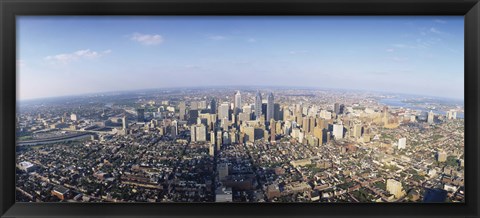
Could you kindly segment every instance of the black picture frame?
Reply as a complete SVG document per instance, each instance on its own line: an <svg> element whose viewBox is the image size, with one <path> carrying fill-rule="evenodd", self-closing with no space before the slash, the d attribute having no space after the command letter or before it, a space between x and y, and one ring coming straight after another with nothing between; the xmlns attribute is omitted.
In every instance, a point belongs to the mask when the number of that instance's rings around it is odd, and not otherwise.
<svg viewBox="0 0 480 218"><path fill-rule="evenodd" d="M303 0L279 0L275 1L265 0L112 0L103 1L83 0L0 0L1 51L0 94L0 212L1 218L14 217L174 217L329 217L468 217L479 217L480 197L479 181L480 167L479 138L480 134L479 109L479 79L480 5L478 0ZM394 203L376 204L353 203L349 204L308 204L298 203L284 204L275 203L253 204L198 203L192 204L175 203L167 204L133 203L15 203L15 122L16 88L16 36L15 17L22 15L286 15L460 15L465 16L465 165L466 202L462 204L398 204Z"/></svg>

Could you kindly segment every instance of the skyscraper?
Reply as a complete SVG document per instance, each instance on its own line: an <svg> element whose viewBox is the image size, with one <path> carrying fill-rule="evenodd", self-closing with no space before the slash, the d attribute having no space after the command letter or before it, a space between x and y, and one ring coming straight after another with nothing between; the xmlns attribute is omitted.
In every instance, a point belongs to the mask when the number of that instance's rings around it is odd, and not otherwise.
<svg viewBox="0 0 480 218"><path fill-rule="evenodd" d="M342 139L343 137L343 125L341 124L334 124L333 127L333 137L336 139L334 140Z"/></svg>
<svg viewBox="0 0 480 218"><path fill-rule="evenodd" d="M181 101L183 102L180 102L178 106L179 110L179 119L181 120L185 120L186 110L186 106L185 102Z"/></svg>
<svg viewBox="0 0 480 218"><path fill-rule="evenodd" d="M405 191L403 190L402 183L393 179L388 179L386 185L386 189L389 193L394 195L397 199L402 197L405 195Z"/></svg>
<svg viewBox="0 0 480 218"><path fill-rule="evenodd" d="M271 93L268 95L267 102L267 115L266 120L269 121L273 118L274 118L274 98L273 93Z"/></svg>
<svg viewBox="0 0 480 218"><path fill-rule="evenodd" d="M354 124L353 129L353 136L354 138L358 138L361 137L362 133L362 125L360 124Z"/></svg>
<svg viewBox="0 0 480 218"><path fill-rule="evenodd" d="M255 99L255 107L254 105L255 113L255 117L258 121L259 120L262 114L262 100L261 93L259 92L257 92Z"/></svg>
<svg viewBox="0 0 480 218"><path fill-rule="evenodd" d="M210 103L210 113L212 114L216 114L217 107L217 103L216 103L215 99L212 99Z"/></svg>
<svg viewBox="0 0 480 218"><path fill-rule="evenodd" d="M340 115L340 104L339 103L335 103L334 106L334 113L338 115L339 113Z"/></svg>
<svg viewBox="0 0 480 218"><path fill-rule="evenodd" d="M138 108L137 111L137 121L140 122L144 122L145 120L144 109L142 108Z"/></svg>
<svg viewBox="0 0 480 218"><path fill-rule="evenodd" d="M126 118L125 114L122 118L122 127L125 132L127 129L127 125Z"/></svg>
<svg viewBox="0 0 480 218"><path fill-rule="evenodd" d="M274 105L274 115L273 117L276 121L281 120L282 120L282 114L280 110L280 104L276 103Z"/></svg>
<svg viewBox="0 0 480 218"><path fill-rule="evenodd" d="M239 91L237 91L237 93L235 95L234 102L235 110L235 114L236 114L240 111L242 106L242 102L241 95Z"/></svg>
<svg viewBox="0 0 480 218"><path fill-rule="evenodd" d="M454 110L449 110L447 113L447 119L456 119L457 115L457 112Z"/></svg>
<svg viewBox="0 0 480 218"><path fill-rule="evenodd" d="M276 140L276 125L275 120L272 119L270 123L270 135L271 139L270 140L271 142L275 142Z"/></svg>
<svg viewBox="0 0 480 218"><path fill-rule="evenodd" d="M225 118L229 119L229 104L227 103L223 103L219 106L218 111L218 120L219 118L221 120Z"/></svg>
<svg viewBox="0 0 480 218"><path fill-rule="evenodd" d="M196 126L196 141L201 142L205 142L206 140L206 127L202 124Z"/></svg>
<svg viewBox="0 0 480 218"><path fill-rule="evenodd" d="M71 120L73 121L77 121L78 119L77 115L72 113L70 117Z"/></svg>
<svg viewBox="0 0 480 218"><path fill-rule="evenodd" d="M427 122L430 124L433 124L434 122L434 114L431 110L428 114L427 118Z"/></svg>
<svg viewBox="0 0 480 218"><path fill-rule="evenodd" d="M400 138L398 141L398 149L405 149L406 147L406 138Z"/></svg>

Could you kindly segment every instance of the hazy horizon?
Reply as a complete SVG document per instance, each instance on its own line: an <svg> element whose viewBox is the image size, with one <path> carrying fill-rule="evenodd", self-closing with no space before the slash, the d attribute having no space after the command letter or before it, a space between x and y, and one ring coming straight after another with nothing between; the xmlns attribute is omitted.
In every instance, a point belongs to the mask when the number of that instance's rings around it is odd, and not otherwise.
<svg viewBox="0 0 480 218"><path fill-rule="evenodd" d="M308 87L322 89L346 89L421 95L464 100L463 16L424 16L340 17L324 16L320 17L199 17L195 16L153 17L54 17L20 16L17 21L17 101L55 97L166 88L226 86L247 86Z"/></svg>

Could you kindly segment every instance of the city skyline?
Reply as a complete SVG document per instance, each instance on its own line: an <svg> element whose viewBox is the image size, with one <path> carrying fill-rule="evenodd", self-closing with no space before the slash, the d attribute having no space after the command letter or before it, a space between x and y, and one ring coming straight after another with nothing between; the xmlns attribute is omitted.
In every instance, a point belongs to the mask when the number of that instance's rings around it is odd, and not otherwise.
<svg viewBox="0 0 480 218"><path fill-rule="evenodd" d="M18 18L17 47L18 86L17 99L22 100L93 93L162 88L206 86L294 86L324 88L342 88L424 95L463 99L464 90L463 67L463 16L425 17L260 17L82 17L24 17Z"/></svg>
<svg viewBox="0 0 480 218"><path fill-rule="evenodd" d="M183 202L294 202L329 203L365 202L418 203L465 203L464 166L464 106L445 101L411 97L401 101L379 94L353 93L296 89L232 91L231 87L222 89L184 89L173 91L131 93L123 95L99 95L51 101L39 101L21 105L16 117L17 153L16 202L148 202L152 203Z"/></svg>

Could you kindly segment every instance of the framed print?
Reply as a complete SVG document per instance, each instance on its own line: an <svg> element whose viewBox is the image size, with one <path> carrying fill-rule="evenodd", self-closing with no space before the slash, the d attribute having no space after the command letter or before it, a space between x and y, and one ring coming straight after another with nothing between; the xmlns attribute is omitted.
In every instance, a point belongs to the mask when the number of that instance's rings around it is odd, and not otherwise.
<svg viewBox="0 0 480 218"><path fill-rule="evenodd" d="M389 2L271 1L226 2L154 1L131 2L127 1L3 1L1 5L2 16L1 133L1 217L100 216L118 217L241 216L295 216L342 217L397 216L478 217L478 132L478 48L479 8L477 1L393 1Z"/></svg>

